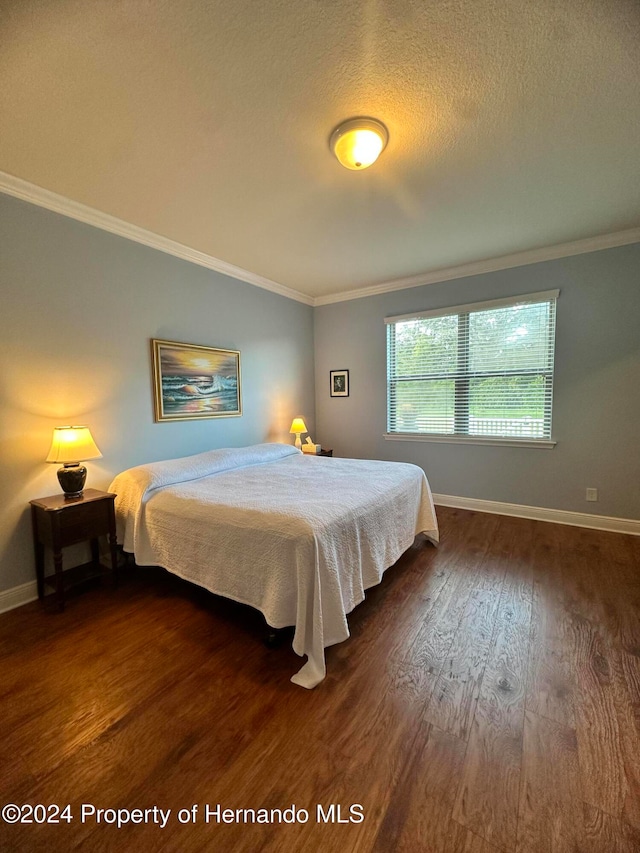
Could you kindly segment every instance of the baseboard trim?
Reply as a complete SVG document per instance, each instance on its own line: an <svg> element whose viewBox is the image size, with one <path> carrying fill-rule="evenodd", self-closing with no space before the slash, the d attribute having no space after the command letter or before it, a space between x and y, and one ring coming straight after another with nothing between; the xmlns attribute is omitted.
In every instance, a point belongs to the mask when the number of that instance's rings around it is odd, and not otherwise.
<svg viewBox="0 0 640 853"><path fill-rule="evenodd" d="M631 534L640 536L640 520L603 516L553 509L447 495L433 494L435 505L517 517L619 533ZM33 581L0 592L0 614L21 606L37 599L37 583Z"/></svg>
<svg viewBox="0 0 640 853"><path fill-rule="evenodd" d="M606 531L636 535L640 535L640 520L611 517L548 508L536 507L455 496L434 494L433 498L436 505L457 508L530 519Z"/></svg>
<svg viewBox="0 0 640 853"><path fill-rule="evenodd" d="M4 591L0 591L0 614L21 606L37 599L37 585L35 581L31 581Z"/></svg>

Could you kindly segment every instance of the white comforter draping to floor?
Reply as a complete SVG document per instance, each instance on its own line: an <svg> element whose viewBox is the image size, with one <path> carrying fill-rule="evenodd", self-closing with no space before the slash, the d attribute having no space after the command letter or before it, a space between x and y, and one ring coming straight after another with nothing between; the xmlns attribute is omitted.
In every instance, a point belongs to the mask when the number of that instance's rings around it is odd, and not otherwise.
<svg viewBox="0 0 640 853"><path fill-rule="evenodd" d="M418 466L402 463L307 456L289 445L267 444L246 448L214 450L191 457L139 466L117 476L109 488L118 495L116 502L118 540L140 565L158 565L221 596L251 605L263 613L269 625L278 628L295 624L293 650L309 659L291 681L305 687L315 687L325 676L324 648L349 638L346 615L363 600L366 588L376 585L421 531L437 543L438 529L430 488L424 473Z"/></svg>

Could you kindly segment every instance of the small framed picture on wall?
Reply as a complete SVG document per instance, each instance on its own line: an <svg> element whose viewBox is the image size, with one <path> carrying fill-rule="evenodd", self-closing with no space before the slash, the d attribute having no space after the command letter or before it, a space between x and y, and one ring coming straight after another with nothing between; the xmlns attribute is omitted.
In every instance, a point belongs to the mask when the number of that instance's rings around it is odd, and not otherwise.
<svg viewBox="0 0 640 853"><path fill-rule="evenodd" d="M330 395L333 397L345 397L349 396L349 370L332 370L330 373Z"/></svg>

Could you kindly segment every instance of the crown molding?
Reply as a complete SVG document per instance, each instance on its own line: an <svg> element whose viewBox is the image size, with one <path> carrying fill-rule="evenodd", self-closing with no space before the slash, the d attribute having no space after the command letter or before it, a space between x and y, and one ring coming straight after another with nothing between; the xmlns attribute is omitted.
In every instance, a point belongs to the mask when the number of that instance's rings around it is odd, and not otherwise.
<svg viewBox="0 0 640 853"><path fill-rule="evenodd" d="M622 231L465 264L401 278L362 288L316 297L308 295L150 231L4 172L0 171L0 192L182 259L310 306L319 306L345 301L487 273L640 242L640 227Z"/></svg>
<svg viewBox="0 0 640 853"><path fill-rule="evenodd" d="M314 305L318 306L377 295L398 290L439 283L461 278L523 266L640 242L640 227L542 248L524 251L491 259L469 263L403 278L393 280L376 285L315 298Z"/></svg>
<svg viewBox="0 0 640 853"><path fill-rule="evenodd" d="M89 225L125 238L217 272L311 306L315 303L312 297L251 272L152 232L43 188L10 174L0 172L0 192L14 197Z"/></svg>

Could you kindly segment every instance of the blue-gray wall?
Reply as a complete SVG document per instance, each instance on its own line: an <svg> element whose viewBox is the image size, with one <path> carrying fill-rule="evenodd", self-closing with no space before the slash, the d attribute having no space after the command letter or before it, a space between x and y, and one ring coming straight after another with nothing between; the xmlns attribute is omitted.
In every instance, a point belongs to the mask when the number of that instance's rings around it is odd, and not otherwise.
<svg viewBox="0 0 640 853"><path fill-rule="evenodd" d="M60 492L55 465L44 464L54 425L88 423L104 458L88 463L88 486L106 489L115 473L142 462L191 454L215 447L245 445L268 440L292 441L288 429L294 416L302 414L311 430L314 422L313 360L313 308L6 196L0 195L0 550L0 591L35 580L28 505L30 499ZM156 338L241 350L243 417L154 424L149 339Z"/></svg>
<svg viewBox="0 0 640 853"><path fill-rule="evenodd" d="M142 462L200 452L211 447L244 445L266 440L291 440L287 430L295 414L304 416L315 440L334 448L336 455L411 461L424 467L435 493L625 518L640 519L640 244L313 308L0 194L0 592L34 580L28 500L60 492L53 465L44 464L53 426L71 422L88 424L105 457L89 463L89 487L106 488L117 471ZM386 415L385 316L532 292L559 287L553 434L558 443L554 450L385 441ZM154 424L149 340L153 337L242 350L243 417ZM350 369L351 397L329 398L329 370ZM598 487L599 503L585 503L585 488Z"/></svg>
<svg viewBox="0 0 640 853"><path fill-rule="evenodd" d="M319 307L314 310L317 432L325 446L332 446L338 455L414 462L425 469L434 493L625 518L640 519L640 244L627 246ZM386 422L386 335L383 317L558 288L561 292L557 306L556 362L552 432L557 444L554 450L385 440ZM350 369L350 397L329 397L329 370ZM585 502L586 487L599 489L598 503Z"/></svg>

